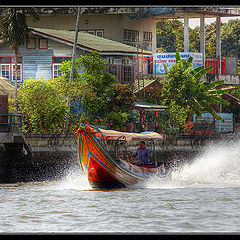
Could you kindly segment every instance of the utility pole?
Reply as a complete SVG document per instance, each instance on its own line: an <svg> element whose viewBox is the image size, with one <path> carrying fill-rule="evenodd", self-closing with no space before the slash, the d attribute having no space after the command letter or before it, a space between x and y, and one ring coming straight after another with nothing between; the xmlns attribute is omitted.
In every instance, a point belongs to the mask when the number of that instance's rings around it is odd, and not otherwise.
<svg viewBox="0 0 240 240"><path fill-rule="evenodd" d="M74 43L72 56L72 60L70 76L70 82L74 81L73 80L74 65L75 61L76 51L78 35L80 19L80 13L81 9L82 8L78 7L77 16L77 18L75 30L75 38ZM64 128L67 133L67 122L65 119ZM68 107L70 104L69 100L69 96L67 96L67 101L66 103Z"/></svg>
<svg viewBox="0 0 240 240"><path fill-rule="evenodd" d="M75 39L73 48L72 59L71 69L70 76L70 81L74 80L73 79L74 66L76 54L77 41L78 37L79 26L80 20L80 13L81 9L82 8L78 7L77 18L75 32Z"/></svg>

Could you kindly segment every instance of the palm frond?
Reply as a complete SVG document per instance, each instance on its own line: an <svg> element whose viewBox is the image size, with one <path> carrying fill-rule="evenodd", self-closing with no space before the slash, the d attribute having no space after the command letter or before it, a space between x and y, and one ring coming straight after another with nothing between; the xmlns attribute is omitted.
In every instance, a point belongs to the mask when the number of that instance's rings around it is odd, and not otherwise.
<svg viewBox="0 0 240 240"><path fill-rule="evenodd" d="M216 112L209 104L207 101L201 101L201 104L206 111L212 115L215 119L223 121L225 120L219 116Z"/></svg>
<svg viewBox="0 0 240 240"><path fill-rule="evenodd" d="M209 90L218 86L224 84L224 80L217 80L219 81L215 81L211 83L210 82L207 86L206 84L206 89Z"/></svg>

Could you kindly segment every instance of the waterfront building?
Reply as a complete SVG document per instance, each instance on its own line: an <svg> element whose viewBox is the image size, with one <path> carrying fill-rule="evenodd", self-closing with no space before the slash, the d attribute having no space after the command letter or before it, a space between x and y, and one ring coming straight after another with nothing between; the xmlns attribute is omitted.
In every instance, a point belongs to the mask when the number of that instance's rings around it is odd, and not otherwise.
<svg viewBox="0 0 240 240"><path fill-rule="evenodd" d="M148 53L156 53L156 19L184 19L184 52L189 52L189 18L200 18L200 51L203 57L203 63L207 65L211 65L215 68L211 73L215 75L220 75L220 78L225 80L229 84L239 84L238 76L234 76L225 72L225 65L216 60L221 58L221 36L220 31L221 17L232 16L239 16L240 12L239 8L227 7L190 7L138 7L134 6L128 7L81 7L80 24L80 33L87 33L94 36L99 37L96 41L90 40L95 46L92 45L92 49L99 50L97 42L106 43L110 40L114 41L115 45L111 44L112 48L105 51L104 55L109 65L109 71L117 76L120 82L133 82L138 78L146 78L150 79L158 76L152 76L153 70L152 56ZM33 28L33 36L30 41L22 46L18 61L18 81L21 82L30 77L55 77L57 66L61 60L68 59L72 54L73 37L69 40L54 36L53 32L68 30L68 37L74 35L76 22L77 6L75 7L37 7L40 17L39 21L34 22L31 18L27 18L28 25ZM205 18L216 18L216 30L217 38L216 59L205 60ZM8 78L13 81L13 66L14 54L10 51L8 47L0 42L0 75ZM81 45L81 38L79 35L78 54L86 54L90 49L87 42ZM119 51L117 42L134 47L126 53L125 50ZM0 22L4 14L4 6L0 10ZM142 49L146 50L144 55L141 53ZM46 32L52 29L51 35ZM211 78L211 81L215 80L216 76ZM128 47L122 45L123 50ZM55 57L63 57L58 59Z"/></svg>

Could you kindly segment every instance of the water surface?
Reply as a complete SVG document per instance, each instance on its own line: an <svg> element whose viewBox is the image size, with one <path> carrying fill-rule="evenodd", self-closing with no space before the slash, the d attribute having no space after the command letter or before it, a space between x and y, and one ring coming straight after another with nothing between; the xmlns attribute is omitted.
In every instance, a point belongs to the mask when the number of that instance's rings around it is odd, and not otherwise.
<svg viewBox="0 0 240 240"><path fill-rule="evenodd" d="M240 153L239 142L231 142L229 143L219 143L215 145L206 147L205 151L198 156L194 162L174 171L169 178L164 179L155 177L130 188L106 191L94 190L90 187L86 177L79 171L74 171L61 181L51 182L7 184L0 184L0 206L1 210L0 221L0 233L130 233L240 233L240 226L239 222L240 216Z"/></svg>

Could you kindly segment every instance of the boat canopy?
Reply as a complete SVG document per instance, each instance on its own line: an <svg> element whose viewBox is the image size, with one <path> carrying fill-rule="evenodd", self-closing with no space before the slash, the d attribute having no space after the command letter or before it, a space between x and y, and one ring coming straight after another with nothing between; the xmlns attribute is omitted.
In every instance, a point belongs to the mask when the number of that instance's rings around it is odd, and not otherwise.
<svg viewBox="0 0 240 240"><path fill-rule="evenodd" d="M113 130L99 129L100 131L95 134L96 137L98 137L103 140L123 140L130 141L133 139L143 139L147 140L159 139L163 139L163 135L160 134L156 132L145 132L137 133L121 132Z"/></svg>

